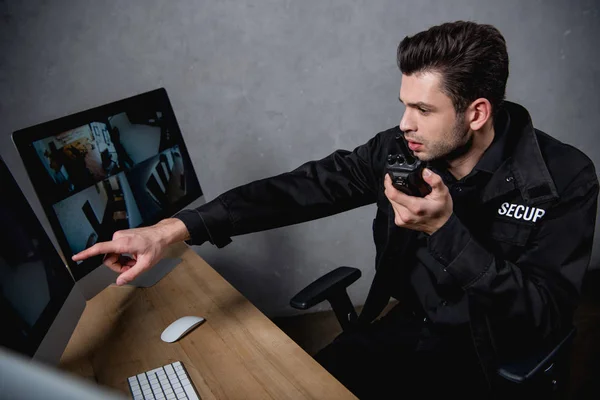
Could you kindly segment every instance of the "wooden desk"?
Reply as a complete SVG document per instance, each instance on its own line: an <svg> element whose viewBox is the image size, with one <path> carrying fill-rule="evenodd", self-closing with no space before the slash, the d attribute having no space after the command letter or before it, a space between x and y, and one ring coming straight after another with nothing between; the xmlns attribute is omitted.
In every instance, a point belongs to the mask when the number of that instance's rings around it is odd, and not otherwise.
<svg viewBox="0 0 600 400"><path fill-rule="evenodd" d="M183 361L202 399L346 399L355 397L215 271L192 250L181 244L171 247L169 256L184 258L183 262L173 271L154 286L147 289L111 286L88 302L86 309L61 359L61 368L92 379L129 395L127 377L176 361ZM160 334L173 320L186 315L203 316L207 321L177 342L169 344L161 341Z"/></svg>

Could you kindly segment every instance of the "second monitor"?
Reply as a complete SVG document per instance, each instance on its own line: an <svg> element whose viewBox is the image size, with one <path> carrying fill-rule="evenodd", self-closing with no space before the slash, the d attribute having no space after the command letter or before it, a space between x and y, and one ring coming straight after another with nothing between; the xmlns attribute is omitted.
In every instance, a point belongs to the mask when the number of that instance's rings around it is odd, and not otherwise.
<svg viewBox="0 0 600 400"><path fill-rule="evenodd" d="M89 299L116 277L107 267L98 268L102 263L101 256L74 263L71 256L99 242L110 240L114 231L150 225L170 216L194 201L203 202L203 194L165 89L153 91L18 131L13 134L13 140L23 160L26 169L50 223L65 259L84 294ZM150 286L177 264L178 260L166 259L133 283L139 286Z"/></svg>

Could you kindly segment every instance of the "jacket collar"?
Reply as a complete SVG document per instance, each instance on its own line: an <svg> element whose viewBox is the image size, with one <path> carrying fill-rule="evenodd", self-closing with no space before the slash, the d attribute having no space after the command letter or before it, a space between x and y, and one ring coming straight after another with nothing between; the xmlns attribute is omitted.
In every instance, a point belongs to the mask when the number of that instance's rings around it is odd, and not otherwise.
<svg viewBox="0 0 600 400"><path fill-rule="evenodd" d="M510 116L508 112L504 107L497 114L494 119L494 124L495 134L492 142L479 161L474 167L474 171L481 171L493 175L502 164L505 158L505 150L509 135L508 132L511 125L510 122Z"/></svg>
<svg viewBox="0 0 600 400"><path fill-rule="evenodd" d="M557 190L542 155L530 115L525 108L517 104L509 102L504 102L503 107L509 114L510 125L507 131L508 136L505 151L506 157L504 161L491 178L482 194L482 201L486 202L505 194L516 188L520 191L522 197L528 205L533 205L558 198Z"/></svg>

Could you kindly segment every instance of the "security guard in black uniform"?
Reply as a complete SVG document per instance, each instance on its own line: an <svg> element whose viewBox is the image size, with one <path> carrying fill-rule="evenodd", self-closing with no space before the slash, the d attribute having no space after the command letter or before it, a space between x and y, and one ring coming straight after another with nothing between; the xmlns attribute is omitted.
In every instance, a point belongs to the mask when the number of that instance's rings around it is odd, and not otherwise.
<svg viewBox="0 0 600 400"><path fill-rule="evenodd" d="M313 220L376 202L378 210L373 224L377 272L360 318L362 328L342 334L315 356L318 361L360 398L394 398L413 391L421 397L440 392L482 398L494 388L490 373L499 354L519 353L533 344L554 341L570 326L591 252L597 206L598 182L592 161L581 152L535 129L527 109L504 100L508 69L508 57L504 38L493 26L460 21L433 27L403 40L398 47L398 64L403 76L399 99L407 106L399 126L382 132L351 152L340 150L321 160L309 162L288 173L250 183L231 190L195 210L186 210L152 227L116 232L111 242L99 243L75 256L76 260L107 253L106 264L121 274L116 283L124 284L156 263L169 243L184 240L197 245L208 241L221 248L234 236ZM424 197L410 196L396 189L385 171L387 155L396 151L400 140L427 166L422 175L432 192ZM383 317L375 321L392 296L399 304ZM123 263L121 253L132 253L136 259Z"/></svg>

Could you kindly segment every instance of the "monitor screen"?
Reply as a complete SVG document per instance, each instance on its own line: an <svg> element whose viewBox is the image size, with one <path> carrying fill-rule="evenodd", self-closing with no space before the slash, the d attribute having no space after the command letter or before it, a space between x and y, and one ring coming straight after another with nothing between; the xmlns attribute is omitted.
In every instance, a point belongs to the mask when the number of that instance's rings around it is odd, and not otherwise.
<svg viewBox="0 0 600 400"><path fill-rule="evenodd" d="M202 195L201 189L165 89L153 91L15 132L13 139L74 277L78 280L101 264L102 259L98 257L75 263L70 257L98 242L110 240L114 231L150 225L170 216Z"/></svg>
<svg viewBox="0 0 600 400"><path fill-rule="evenodd" d="M0 240L1 247L0 258L0 287L1 345L29 356L33 356L73 288L75 283L66 267L8 169L0 158L0 186L2 190L0 197Z"/></svg>

